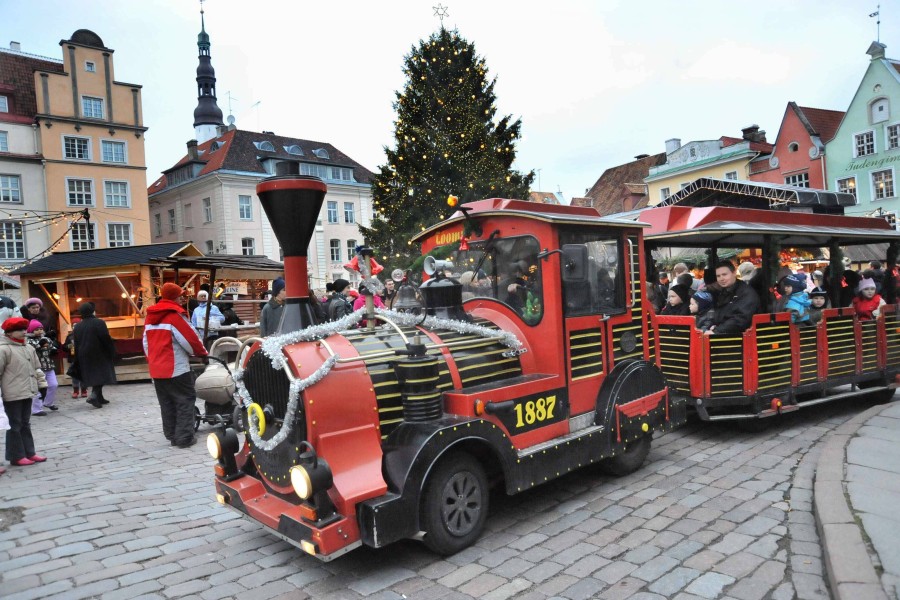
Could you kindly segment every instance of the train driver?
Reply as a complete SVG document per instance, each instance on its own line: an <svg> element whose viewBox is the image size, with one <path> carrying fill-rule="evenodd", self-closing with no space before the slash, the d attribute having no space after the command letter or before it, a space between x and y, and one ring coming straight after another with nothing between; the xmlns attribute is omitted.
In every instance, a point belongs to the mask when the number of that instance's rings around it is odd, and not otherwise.
<svg viewBox="0 0 900 600"><path fill-rule="evenodd" d="M760 302L758 294L746 283L737 279L734 264L727 260L721 260L716 265L715 271L716 281L720 290L714 293L714 301L715 309L714 324L706 331L704 335L719 334L736 334L741 333L750 327L753 315L757 312Z"/></svg>

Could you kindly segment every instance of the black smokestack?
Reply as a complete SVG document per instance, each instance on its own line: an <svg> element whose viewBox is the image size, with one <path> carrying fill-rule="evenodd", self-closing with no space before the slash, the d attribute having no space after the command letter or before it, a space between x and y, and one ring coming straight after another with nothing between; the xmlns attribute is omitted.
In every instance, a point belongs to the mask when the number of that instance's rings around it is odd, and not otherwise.
<svg viewBox="0 0 900 600"><path fill-rule="evenodd" d="M287 333L317 323L310 303L308 280L307 249L328 187L319 178L294 174L280 174L263 180L257 186L257 194L284 253L286 303L278 333ZM293 163L278 164L278 173L296 172L297 165Z"/></svg>

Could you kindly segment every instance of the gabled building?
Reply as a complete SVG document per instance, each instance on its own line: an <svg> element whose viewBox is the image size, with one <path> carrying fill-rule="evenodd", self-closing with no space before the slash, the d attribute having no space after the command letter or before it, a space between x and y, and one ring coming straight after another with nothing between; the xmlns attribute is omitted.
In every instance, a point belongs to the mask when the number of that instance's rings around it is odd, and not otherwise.
<svg viewBox="0 0 900 600"><path fill-rule="evenodd" d="M757 124L742 129L742 138L724 136L716 140L693 141L683 145L680 139L671 139L666 141L666 152L665 163L650 168L649 175L643 180L647 185L648 205L653 206L665 200L669 196L686 187L693 181L700 178L713 178L729 180L749 180L750 172L750 163L757 158L771 153L773 146L766 142L765 131L759 129Z"/></svg>
<svg viewBox="0 0 900 600"><path fill-rule="evenodd" d="M264 255L274 260L283 260L281 249L256 195L256 186L259 181L274 174L278 162L297 162L300 174L317 176L327 184L328 190L309 249L309 270L314 287L323 287L326 282L341 277L350 279L359 274L345 271L342 265L353 258L355 245L362 243L358 225L369 226L372 216L371 184L375 175L330 144L282 136L269 132L260 133L240 130L232 126L224 129L219 136L201 144L193 140L188 142L186 154L149 187L150 225L153 243L190 239L206 254Z"/></svg>
<svg viewBox="0 0 900 600"><path fill-rule="evenodd" d="M648 206L647 186L643 181L649 174L651 168L665 164L666 153L651 155L644 154L636 156L634 161L606 169L594 184L585 194L585 198L573 198L572 205L593 207L603 216L629 211Z"/></svg>
<svg viewBox="0 0 900 600"><path fill-rule="evenodd" d="M853 193L857 196L857 206L847 210L847 214L892 214L895 218L900 211L900 195L897 184L897 172L900 165L900 62L886 57L884 44L873 42L867 50L871 60L841 123L832 139L826 143L826 166L830 189Z"/></svg>
<svg viewBox="0 0 900 600"><path fill-rule="evenodd" d="M561 193L531 191L527 200L531 202L558 205L564 204Z"/></svg>
<svg viewBox="0 0 900 600"><path fill-rule="evenodd" d="M825 155L826 143L833 138L844 115L841 111L802 107L792 101L787 104L772 153L768 156L762 155L750 164L750 180L754 181L790 185L820 189L828 189L828 183Z"/></svg>

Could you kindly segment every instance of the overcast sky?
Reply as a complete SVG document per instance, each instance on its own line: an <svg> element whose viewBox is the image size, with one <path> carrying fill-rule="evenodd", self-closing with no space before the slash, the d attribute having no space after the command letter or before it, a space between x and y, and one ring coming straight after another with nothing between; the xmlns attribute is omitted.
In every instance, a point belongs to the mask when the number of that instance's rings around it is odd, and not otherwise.
<svg viewBox="0 0 900 600"><path fill-rule="evenodd" d="M579 0L533 1L442 0L449 12L444 25L458 29L486 59L490 75L497 77L498 114L511 114L523 120L516 168L540 170L533 188L581 197L606 168L630 161L635 154L663 152L665 139L676 137L686 141L740 135L740 128L756 123L774 140L786 103L845 111L868 64L865 51L876 36L875 2L839 0L757 0L751 3L720 0ZM384 145L392 145L394 92L403 87L402 59L412 46L440 27L431 1L206 0L205 10L220 107L227 116L230 103L238 128L330 143L373 171L384 162ZM193 137L193 110L196 105L197 34L200 29L199 1L191 0L93 0L85 4L68 0L0 0L0 47L18 40L25 52L61 59L60 41L82 27L96 32L115 53L116 80L143 85L148 184L185 154L185 142ZM881 41L888 46L888 56L900 58L900 6L882 1Z"/></svg>

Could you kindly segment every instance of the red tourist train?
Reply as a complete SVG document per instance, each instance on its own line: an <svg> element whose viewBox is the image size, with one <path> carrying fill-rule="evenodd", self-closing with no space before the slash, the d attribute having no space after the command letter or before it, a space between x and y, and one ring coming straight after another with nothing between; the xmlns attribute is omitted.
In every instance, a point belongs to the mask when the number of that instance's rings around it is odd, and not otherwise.
<svg viewBox="0 0 900 600"><path fill-rule="evenodd" d="M424 306L421 316L381 310L366 328L348 329L360 319L358 312L335 323L317 323L307 287L306 249L327 188L320 180L288 174L262 180L257 192L284 250L287 299L279 335L244 343L236 375L244 441L233 428L219 428L209 435L208 448L215 459L217 499L313 555L328 561L363 544L377 548L404 538L421 538L433 551L452 555L479 537L487 516L490 485L498 485L512 495L591 464L615 474L631 473L644 463L654 434L685 422L688 403L702 413L708 398L727 403L743 396L754 410L772 396L763 376L750 378L737 395L700 375L705 367L688 367L687 374L670 366L671 339L683 336L689 353L710 353L709 341L692 342L689 324L655 317L645 302L644 285L652 258L645 252L645 223L600 218L593 209L493 199L469 203L450 218L417 236L424 253L453 257L453 265L430 259L425 268L433 276L419 288ZM855 361L854 380L841 372L840 383L871 383L891 390L896 360L891 351L900 328L888 333L883 316L878 322L877 373L865 357ZM806 339L778 316L767 315L739 342L746 352L766 341L773 327L779 344ZM829 389L830 367L816 367L817 391ZM837 328L854 315L839 309L834 316ZM779 392L782 413L796 396ZM829 342L830 319L818 340ZM462 275L457 279L442 273L449 267ZM794 370L783 384L795 388ZM801 359L796 377L807 376Z"/></svg>

